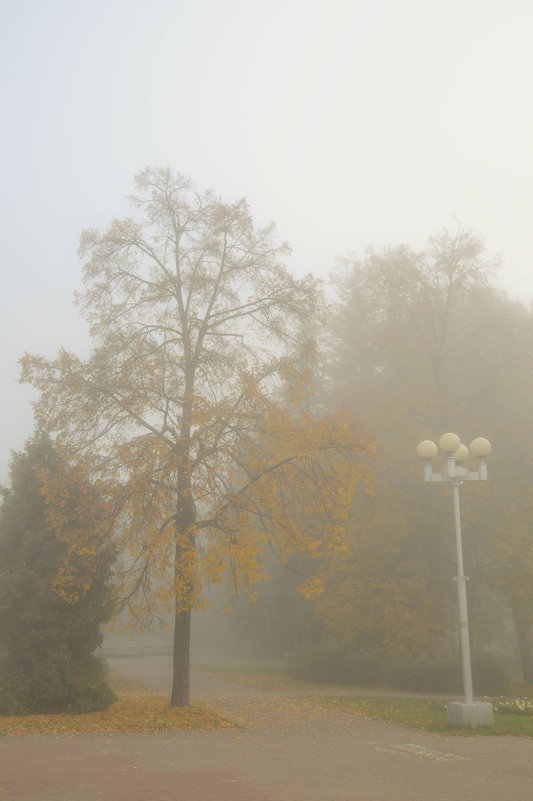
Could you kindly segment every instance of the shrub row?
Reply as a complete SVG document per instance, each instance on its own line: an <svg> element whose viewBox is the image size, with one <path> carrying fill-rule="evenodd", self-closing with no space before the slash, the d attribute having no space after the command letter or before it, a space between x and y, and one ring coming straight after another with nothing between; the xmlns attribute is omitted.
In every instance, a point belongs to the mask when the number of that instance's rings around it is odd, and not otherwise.
<svg viewBox="0 0 533 801"><path fill-rule="evenodd" d="M372 686L383 684L394 689L418 692L461 694L463 690L461 664L460 659L418 659L402 662L390 662L367 656L359 656L340 650L321 648L300 650L292 656L287 665L288 675L306 681L341 685ZM472 668L475 694L480 695L502 695L508 690L510 678L510 668L505 662L486 652L474 656Z"/></svg>

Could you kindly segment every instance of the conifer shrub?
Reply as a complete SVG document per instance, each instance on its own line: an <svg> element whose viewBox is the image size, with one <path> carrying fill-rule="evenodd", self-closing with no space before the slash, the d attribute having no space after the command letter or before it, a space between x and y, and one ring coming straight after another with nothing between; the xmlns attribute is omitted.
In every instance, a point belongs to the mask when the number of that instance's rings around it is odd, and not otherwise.
<svg viewBox="0 0 533 801"><path fill-rule="evenodd" d="M40 664L30 663L20 671L18 661L8 657L3 664L0 691L0 713L6 715L65 713L77 714L106 709L116 700L116 696L106 681L106 667L101 658L91 655L82 659L75 659L64 647L57 652L50 655Z"/></svg>
<svg viewBox="0 0 533 801"><path fill-rule="evenodd" d="M87 712L108 707L116 698L107 684L104 664L93 654L103 639L99 628L112 614L111 581L112 550L107 544L98 542L98 534L91 530L90 522L75 520L73 516L83 514L86 507L76 493L82 485L74 482L71 497L72 515L65 524L82 525L94 549L89 558L82 551L77 566L82 592L58 593L57 575L66 562L67 537L60 537L51 525L38 471L44 464L50 472L60 468L60 461L52 442L41 433L27 443L25 451L14 456L11 466L11 487L2 491L3 499L0 509L0 715L64 712ZM61 474L68 482L68 471L63 464ZM95 494L94 509L99 504Z"/></svg>

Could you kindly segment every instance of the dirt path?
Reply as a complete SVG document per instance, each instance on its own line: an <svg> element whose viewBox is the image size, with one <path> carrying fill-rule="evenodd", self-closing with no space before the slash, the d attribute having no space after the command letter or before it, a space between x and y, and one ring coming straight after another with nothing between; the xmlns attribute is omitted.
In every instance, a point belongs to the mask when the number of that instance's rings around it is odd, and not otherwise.
<svg viewBox="0 0 533 801"><path fill-rule="evenodd" d="M195 673L192 684L193 697L247 726L239 731L157 733L153 734L53 736L6 738L0 742L0 801L186 801L475 801L530 801L533 797L533 742L527 739L498 737L450 737L420 732L331 710L320 710L286 693L255 691ZM138 659L112 660L112 666L166 693L170 685L170 668L166 660L146 657Z"/></svg>

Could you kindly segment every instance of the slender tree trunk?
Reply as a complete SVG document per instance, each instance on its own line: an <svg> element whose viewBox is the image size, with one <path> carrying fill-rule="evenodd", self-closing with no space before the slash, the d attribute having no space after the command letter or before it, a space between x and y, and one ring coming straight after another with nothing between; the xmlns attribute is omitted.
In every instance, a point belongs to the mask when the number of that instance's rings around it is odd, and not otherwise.
<svg viewBox="0 0 533 801"><path fill-rule="evenodd" d="M173 684L170 704L174 706L183 707L189 705L190 647L191 612L193 589L191 570L195 547L195 539L192 531L196 514L189 487L179 493L178 507L176 522L175 575L182 588L180 593L181 604L177 600L175 610L173 650ZM183 599L186 599L187 607L183 609Z"/></svg>
<svg viewBox="0 0 533 801"><path fill-rule="evenodd" d="M513 616L515 630L519 649L519 653L524 684L533 684L533 654L530 641L530 625L524 618L519 609L517 604L514 600L510 602Z"/></svg>
<svg viewBox="0 0 533 801"><path fill-rule="evenodd" d="M175 575L178 586L181 582L181 603L176 601L174 628L173 653L173 684L170 704L173 706L184 707L189 705L191 615L193 595L193 580L194 560L196 545L193 529L196 518L196 508L192 497L190 453L191 441L191 413L195 371L190 361L191 347L189 337L187 332L185 344L188 366L186 370L181 437L177 449L177 503L175 523L176 535L175 562ZM181 308L182 329L188 331L182 303Z"/></svg>
<svg viewBox="0 0 533 801"><path fill-rule="evenodd" d="M173 647L173 679L171 699L170 703L173 706L183 707L189 704L190 651L191 610L190 609L183 611L176 611L175 617Z"/></svg>

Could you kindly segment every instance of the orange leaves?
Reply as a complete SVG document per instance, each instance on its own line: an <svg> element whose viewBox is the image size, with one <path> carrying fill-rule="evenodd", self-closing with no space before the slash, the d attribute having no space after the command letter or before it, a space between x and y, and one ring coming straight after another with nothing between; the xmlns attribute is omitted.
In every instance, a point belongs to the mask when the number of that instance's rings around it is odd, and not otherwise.
<svg viewBox="0 0 533 801"><path fill-rule="evenodd" d="M87 470L81 466L67 474L42 471L41 478L51 526L67 547L67 556L56 577L55 590L72 603L87 591L102 548L114 547L119 554L116 566L117 595L135 617L149 619L172 610L182 611L203 606L202 585L220 582L229 575L233 593L242 587L251 595L255 584L268 578L263 562L263 553L272 550L282 559L294 551L319 556L324 550L343 551L346 527L356 486L371 487L375 444L347 412L319 416L276 403L252 376L243 375L235 392L217 404L190 395L190 437L174 447L163 437L150 433L114 442L97 454L92 466L102 477L99 482L89 482ZM318 580L301 588L304 595L315 595L322 590Z"/></svg>
<svg viewBox="0 0 533 801"><path fill-rule="evenodd" d="M238 728L235 724L213 712L196 705L183 708L171 707L166 698L158 697L128 696L120 699L105 711L82 714L58 714L0 717L0 735L11 735L53 733L110 732L142 732L190 729L199 730L226 730Z"/></svg>
<svg viewBox="0 0 533 801"><path fill-rule="evenodd" d="M325 586L322 580L317 576L313 576L298 586L298 591L308 600L313 597L325 593Z"/></svg>
<svg viewBox="0 0 533 801"><path fill-rule="evenodd" d="M232 491L222 494L211 524L207 524L201 540L207 547L202 559L215 558L218 564L229 563L235 587L249 587L265 576L260 554L267 548L272 548L279 558L296 551L318 556L324 549L342 550L346 524L353 501L354 490L359 482L371 486L372 478L371 461L375 454L375 443L365 436L350 415L342 412L321 417L281 406L270 401L250 384L254 400L253 436L242 436L232 454L234 463L239 467L233 472ZM320 592L319 580L302 589L305 595Z"/></svg>

